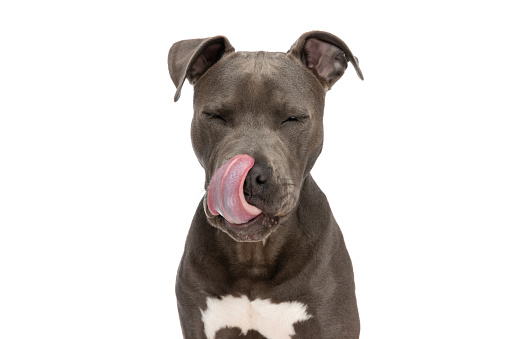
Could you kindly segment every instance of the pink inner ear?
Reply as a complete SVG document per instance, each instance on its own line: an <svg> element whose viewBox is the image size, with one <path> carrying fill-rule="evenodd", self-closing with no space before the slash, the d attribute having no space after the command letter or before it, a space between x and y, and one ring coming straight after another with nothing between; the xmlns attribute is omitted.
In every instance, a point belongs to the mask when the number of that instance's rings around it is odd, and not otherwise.
<svg viewBox="0 0 509 339"><path fill-rule="evenodd" d="M344 72L347 66L347 62L342 50L331 44L315 38L309 38L306 42L304 47L307 59L307 67L311 69L315 68L319 76L329 81L337 77L340 77Z"/></svg>
<svg viewBox="0 0 509 339"><path fill-rule="evenodd" d="M200 75L204 73L207 69L218 61L224 48L224 46L220 42L211 44L205 48L192 65L190 74L192 77Z"/></svg>

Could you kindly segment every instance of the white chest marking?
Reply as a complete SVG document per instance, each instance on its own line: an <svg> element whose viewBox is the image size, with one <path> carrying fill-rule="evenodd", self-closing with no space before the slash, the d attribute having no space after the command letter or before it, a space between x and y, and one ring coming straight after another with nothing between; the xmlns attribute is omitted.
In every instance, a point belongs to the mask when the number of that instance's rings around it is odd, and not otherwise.
<svg viewBox="0 0 509 339"><path fill-rule="evenodd" d="M207 309L201 311L207 339L214 339L216 332L221 329L228 327L239 327L245 336L249 330L256 330L262 335L270 339L290 339L295 333L293 325L298 322L307 320L312 317L307 312L307 306L299 302L283 302L278 304L274 304L269 300L256 299L251 302L246 296L236 297L229 295L220 299L214 298L207 298Z"/></svg>

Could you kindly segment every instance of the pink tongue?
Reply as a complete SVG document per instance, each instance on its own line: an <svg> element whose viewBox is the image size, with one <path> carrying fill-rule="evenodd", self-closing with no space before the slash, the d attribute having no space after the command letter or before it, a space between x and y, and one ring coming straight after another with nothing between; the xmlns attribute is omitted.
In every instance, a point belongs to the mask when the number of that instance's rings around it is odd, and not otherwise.
<svg viewBox="0 0 509 339"><path fill-rule="evenodd" d="M244 197L243 188L244 182L248 172L254 166L254 159L248 155L237 155L219 168L214 175L210 183L209 188L207 201L210 212L214 215L222 215L229 223L236 224L242 224L247 222L263 212L256 207L247 203Z"/></svg>

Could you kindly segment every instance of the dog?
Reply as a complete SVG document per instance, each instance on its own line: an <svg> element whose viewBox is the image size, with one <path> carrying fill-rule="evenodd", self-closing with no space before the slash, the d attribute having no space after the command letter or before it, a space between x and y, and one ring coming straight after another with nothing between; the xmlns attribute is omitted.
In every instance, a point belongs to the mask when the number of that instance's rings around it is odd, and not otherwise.
<svg viewBox="0 0 509 339"><path fill-rule="evenodd" d="M176 293L183 338L188 339L262 338L275 339L303 338L308 339L350 339L359 337L360 329L352 264L341 232L324 195L309 173L323 148L323 113L326 92L342 77L349 63L353 65L359 78L364 80L358 61L344 42L333 34L321 31L311 31L300 36L287 52L236 52L225 36L178 41L171 47L168 57L169 74L177 89L173 100L178 101L185 78L194 86L194 113L191 130L193 150L205 171L205 195L197 209L188 234L176 281Z"/></svg>

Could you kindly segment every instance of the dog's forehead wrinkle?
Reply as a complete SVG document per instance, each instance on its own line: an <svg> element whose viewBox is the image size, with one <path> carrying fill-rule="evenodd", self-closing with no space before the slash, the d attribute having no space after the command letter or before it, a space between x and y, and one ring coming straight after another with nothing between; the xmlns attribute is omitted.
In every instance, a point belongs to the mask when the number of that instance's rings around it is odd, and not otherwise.
<svg viewBox="0 0 509 339"><path fill-rule="evenodd" d="M269 116L274 116L290 114L294 113L295 115L302 116L310 115L313 109L305 103L300 104L294 100L290 101L286 90L282 86L272 79L263 77L252 77L248 76L237 88L235 98L231 104L232 110L237 110L240 115L251 115L258 118L265 118Z"/></svg>
<svg viewBox="0 0 509 339"><path fill-rule="evenodd" d="M224 66L241 77L251 76L255 76L259 78L274 79L290 75L290 73L294 73L295 69L300 69L298 64L290 61L284 54L276 52L239 52L237 53L225 62Z"/></svg>
<svg viewBox="0 0 509 339"><path fill-rule="evenodd" d="M294 103L282 101L279 106L281 107L281 110L287 113L295 113L295 115L302 116L309 115L313 112L306 106L299 106L294 104Z"/></svg>
<svg viewBox="0 0 509 339"><path fill-rule="evenodd" d="M200 107L201 111L205 112L214 113L227 113L233 111L235 108L235 104L228 100L222 100L220 101L211 101L204 103L204 105Z"/></svg>
<svg viewBox="0 0 509 339"><path fill-rule="evenodd" d="M256 53L255 64L254 62L253 72L261 74L263 71L264 61L266 54L266 52L261 52L261 51Z"/></svg>

